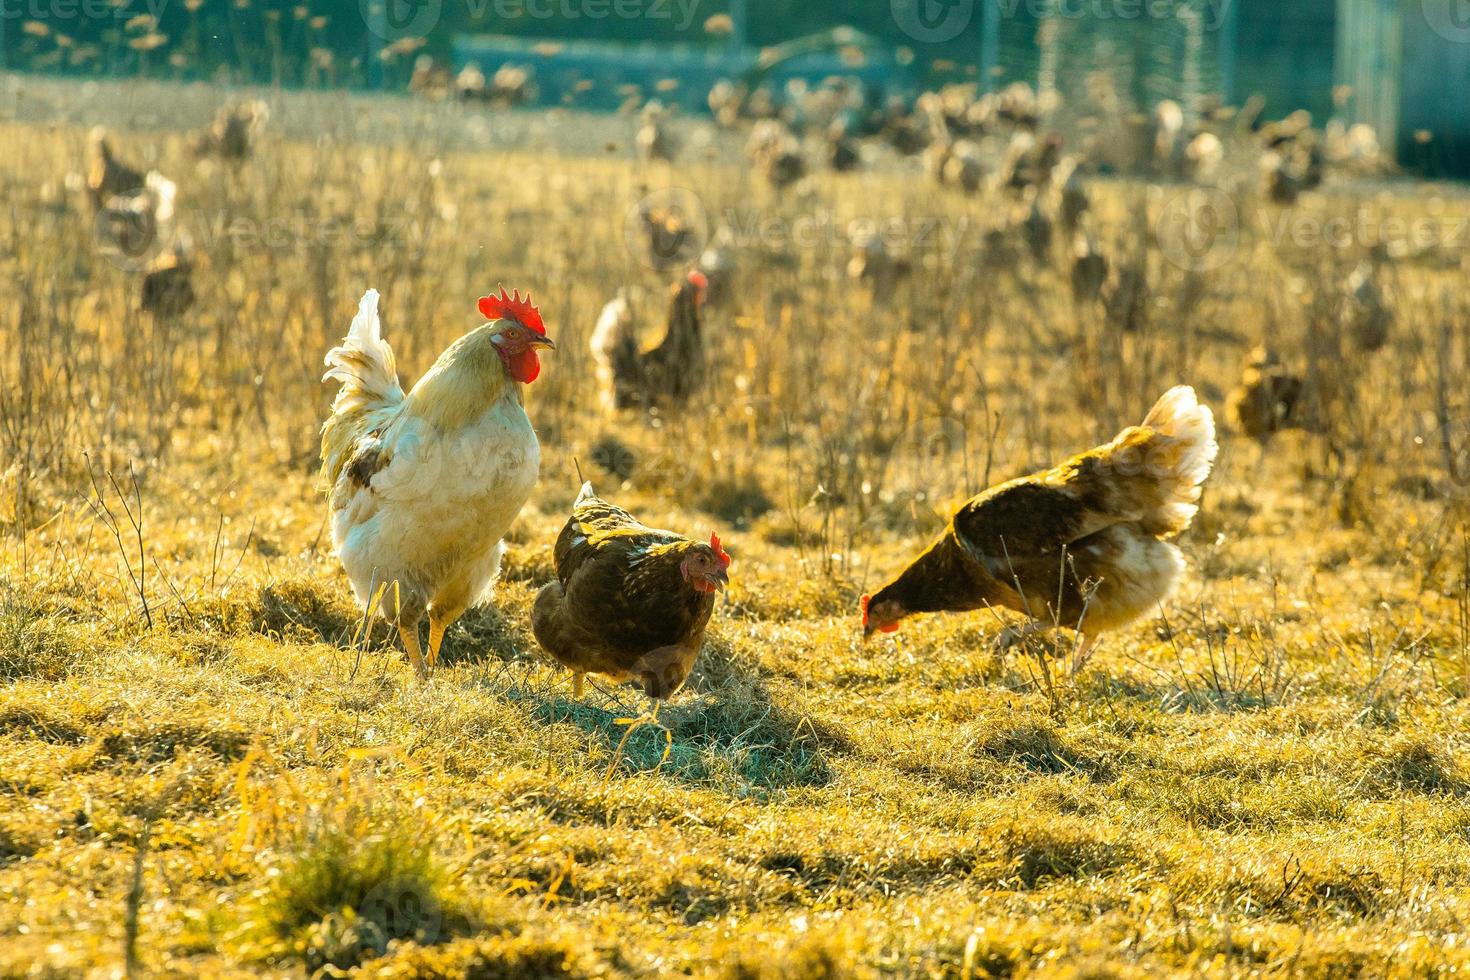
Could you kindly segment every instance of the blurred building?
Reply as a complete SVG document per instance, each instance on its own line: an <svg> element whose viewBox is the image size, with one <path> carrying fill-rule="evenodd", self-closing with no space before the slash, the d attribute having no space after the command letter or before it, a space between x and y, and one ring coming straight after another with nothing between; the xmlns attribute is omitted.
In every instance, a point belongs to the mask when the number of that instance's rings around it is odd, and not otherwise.
<svg viewBox="0 0 1470 980"><path fill-rule="evenodd" d="M1461 0L1337 0L1337 80L1341 86L1346 119L1371 124L1385 144L1395 150L1399 164L1417 172L1470 177L1470 5Z"/></svg>
<svg viewBox="0 0 1470 980"><path fill-rule="evenodd" d="M1256 94L1265 99L1265 118L1279 118L1296 109L1308 109L1319 127L1334 118L1346 124L1365 122L1374 128L1384 149L1409 171L1470 178L1470 4L1463 0L1118 0L1101 4L1071 0L1038 4L977 0L986 4L983 32L994 39L984 75L994 86L1017 80L1056 90L1066 104L1086 99L1101 77L1122 97L1143 111L1165 97L1191 108L1201 97L1218 93L1235 105Z"/></svg>

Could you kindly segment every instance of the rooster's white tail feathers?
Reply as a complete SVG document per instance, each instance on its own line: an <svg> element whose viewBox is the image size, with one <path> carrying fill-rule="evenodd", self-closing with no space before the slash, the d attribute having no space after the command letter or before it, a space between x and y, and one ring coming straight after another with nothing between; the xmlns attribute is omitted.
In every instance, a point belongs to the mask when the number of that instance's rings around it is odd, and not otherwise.
<svg viewBox="0 0 1470 980"><path fill-rule="evenodd" d="M396 373L396 363L391 347L382 337L378 312L379 292L369 288L361 299L358 311L344 340L327 354L324 364L329 368L321 380L337 380L342 386L334 403L334 413L349 413L359 410L370 410L402 402L404 394Z"/></svg>
<svg viewBox="0 0 1470 980"><path fill-rule="evenodd" d="M590 481L585 481L573 506L579 506L585 502L596 497L594 490Z"/></svg>

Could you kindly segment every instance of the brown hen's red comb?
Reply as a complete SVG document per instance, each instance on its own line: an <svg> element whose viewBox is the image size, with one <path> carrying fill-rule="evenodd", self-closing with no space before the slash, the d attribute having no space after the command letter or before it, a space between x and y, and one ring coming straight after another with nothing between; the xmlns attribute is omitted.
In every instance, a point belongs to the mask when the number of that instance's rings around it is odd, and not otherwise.
<svg viewBox="0 0 1470 980"><path fill-rule="evenodd" d="M517 290L512 294L507 294L502 285L499 296L492 295L479 298L478 303L479 312L488 320L511 319L536 332L545 336L546 331L538 309L532 304L529 293L523 299Z"/></svg>
<svg viewBox="0 0 1470 980"><path fill-rule="evenodd" d="M723 568L728 568L732 561L731 557L723 551L720 540L717 534L712 532L709 544Z"/></svg>

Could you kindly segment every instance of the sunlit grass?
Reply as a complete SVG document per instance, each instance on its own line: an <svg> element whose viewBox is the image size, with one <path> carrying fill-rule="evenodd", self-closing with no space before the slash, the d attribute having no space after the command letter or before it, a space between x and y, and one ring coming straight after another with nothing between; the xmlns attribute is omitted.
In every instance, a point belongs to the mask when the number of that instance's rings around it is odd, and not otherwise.
<svg viewBox="0 0 1470 980"><path fill-rule="evenodd" d="M381 977L669 975L790 976L1422 976L1460 966L1469 911L1470 549L1463 492L1446 471L1436 382L1468 352L1458 255L1390 266L1395 339L1377 355L1334 361L1312 337L1336 284L1364 250L1295 246L1249 225L1233 258L1195 281L1153 249L1145 224L1169 190L1103 179L1093 186L1101 247L1146 254L1155 304L1147 331L1110 333L1100 310L1076 309L1060 261L996 271L963 250L923 252L890 296L845 279L847 220L898 215L987 229L1003 222L1009 200L942 193L892 161L875 175L820 176L780 199L728 162L640 168L624 157L470 149L437 129L464 121L436 107L418 119L414 146L374 140L368 123L324 123L320 142L271 135L238 175L191 162L183 134L114 127L121 152L173 176L194 228L287 221L279 246L230 233L202 241L196 308L170 324L136 313L136 279L94 253L86 211L66 190L86 129L2 123L0 264L13 284L0 316L0 975L76 976L122 969L130 938L141 969L166 976L355 969ZM515 527L497 602L452 629L439 675L415 684L386 627L365 628L326 543L313 453L326 400L319 365L367 285L384 291L386 331L408 381L473 320L473 299L498 283L533 291L559 348L527 399L543 443L543 482ZM959 497L1112 434L1174 382L1191 382L1222 415L1223 453L1185 547L1192 571L1164 612L1111 636L1075 685L1050 669L1046 644L994 654L994 614L922 619L864 646L855 619L856 596L903 563ZM722 534L735 574L688 690L661 709L661 730L641 728L615 753L641 695L600 683L580 702L530 638L529 608L577 485L575 459L603 493L659 526ZM801 248L759 235L739 241L735 302L709 311L713 382L688 415L651 423L600 413L584 344L602 304L624 285L656 298L667 285L624 242L624 217L646 186L691 187L718 221L790 222L828 213L838 234ZM1285 432L1263 448L1231 431L1221 407L1249 349L1269 336L1297 369L1340 385L1323 432ZM1427 211L1423 193L1333 185L1298 204L1296 217ZM365 230L330 241L310 231L343 220ZM1470 415L1461 384L1447 392L1453 418ZM664 312L651 298L638 307L653 334Z"/></svg>

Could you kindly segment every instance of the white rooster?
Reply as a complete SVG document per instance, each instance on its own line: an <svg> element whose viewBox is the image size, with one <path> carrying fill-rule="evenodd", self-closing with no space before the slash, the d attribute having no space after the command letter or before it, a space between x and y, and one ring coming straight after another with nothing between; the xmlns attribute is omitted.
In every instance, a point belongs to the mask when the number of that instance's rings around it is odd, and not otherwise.
<svg viewBox="0 0 1470 980"><path fill-rule="evenodd" d="M406 395L398 380L393 352L381 334L377 290L367 290L343 344L328 352L324 379L342 383L322 432L322 475L330 496L332 540L360 603L368 607L380 594L379 613L398 627L411 664L422 675L435 666L445 630L470 607L490 599L504 549L502 539L534 488L539 471L539 443L523 406L522 385L534 381L541 371L537 350L555 348L529 296L509 295L481 297L478 309L487 321L452 344ZM419 624L426 613L430 624L427 661L420 651Z"/></svg>

